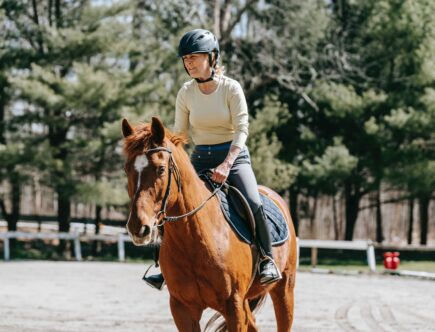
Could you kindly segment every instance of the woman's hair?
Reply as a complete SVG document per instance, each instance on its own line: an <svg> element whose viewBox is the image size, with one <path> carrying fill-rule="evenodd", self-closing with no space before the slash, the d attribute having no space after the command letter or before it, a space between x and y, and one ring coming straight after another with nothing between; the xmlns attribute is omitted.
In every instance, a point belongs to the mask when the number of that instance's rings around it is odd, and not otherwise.
<svg viewBox="0 0 435 332"><path fill-rule="evenodd" d="M225 67L223 66L218 65L220 64L216 64L214 67L216 75L218 76L222 76L225 72ZM213 52L213 57L212 62L214 63L216 60L216 52Z"/></svg>

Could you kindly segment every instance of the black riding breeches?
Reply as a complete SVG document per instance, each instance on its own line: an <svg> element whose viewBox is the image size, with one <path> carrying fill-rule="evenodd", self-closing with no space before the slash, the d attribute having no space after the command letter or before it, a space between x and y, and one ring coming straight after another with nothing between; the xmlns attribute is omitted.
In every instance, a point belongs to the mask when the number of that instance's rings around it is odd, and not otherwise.
<svg viewBox="0 0 435 332"><path fill-rule="evenodd" d="M271 256L271 242L268 228L262 208L262 204L255 175L252 168L248 148L245 146L240 152L231 169L228 178L229 184L237 188L245 197L250 206L255 218L257 232L257 236L266 255ZM215 145L197 145L191 155L191 161L197 173L203 170L215 168L221 164L227 157L231 142Z"/></svg>

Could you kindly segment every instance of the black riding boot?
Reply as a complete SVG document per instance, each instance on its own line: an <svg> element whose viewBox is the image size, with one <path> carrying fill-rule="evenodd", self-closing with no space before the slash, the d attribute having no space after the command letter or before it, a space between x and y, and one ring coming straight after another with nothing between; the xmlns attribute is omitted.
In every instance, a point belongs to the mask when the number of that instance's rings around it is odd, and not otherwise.
<svg viewBox="0 0 435 332"><path fill-rule="evenodd" d="M148 276L144 275L143 280L149 285L154 288L159 289L157 290L162 290L164 286L165 282L163 275L161 273L159 274Z"/></svg>
<svg viewBox="0 0 435 332"><path fill-rule="evenodd" d="M160 274L152 275L148 277L146 275L151 266L150 266L143 276L143 280L150 286L159 290L162 290L165 284L165 281L163 276L160 272ZM158 261L159 263L159 246L155 247L154 255L155 267L159 266Z"/></svg>
<svg viewBox="0 0 435 332"><path fill-rule="evenodd" d="M254 216L256 225L256 230L257 244L261 256L262 256L261 260L259 264L259 269L260 283L264 285L267 284L272 283L282 278L281 274L275 263L273 259L270 234L268 227L265 214L262 205L257 211Z"/></svg>

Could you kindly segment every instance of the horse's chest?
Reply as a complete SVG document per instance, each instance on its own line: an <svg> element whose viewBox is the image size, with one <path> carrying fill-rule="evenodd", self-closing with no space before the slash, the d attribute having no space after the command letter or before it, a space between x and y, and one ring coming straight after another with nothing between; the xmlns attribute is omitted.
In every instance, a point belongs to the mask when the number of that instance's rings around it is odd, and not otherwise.
<svg viewBox="0 0 435 332"><path fill-rule="evenodd" d="M192 255L190 260L185 258L172 260L168 262L161 261L161 267L167 283L168 289L171 295L186 303L193 303L191 302L201 303L206 307L215 307L218 303L222 302L222 298L228 297L231 293L231 288L229 278L222 269L222 264L217 264L210 259L207 255Z"/></svg>

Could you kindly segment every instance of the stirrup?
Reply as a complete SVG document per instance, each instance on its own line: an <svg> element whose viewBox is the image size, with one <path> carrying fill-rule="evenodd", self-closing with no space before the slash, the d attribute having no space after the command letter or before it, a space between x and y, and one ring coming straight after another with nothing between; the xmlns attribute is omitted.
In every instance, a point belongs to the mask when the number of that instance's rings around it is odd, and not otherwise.
<svg viewBox="0 0 435 332"><path fill-rule="evenodd" d="M150 265L145 272L142 278L149 286L158 290L161 291L164 287L166 283L161 273L156 275L152 275L148 277L147 278L147 273L148 273L152 266L153 265ZM159 277L160 275L161 277L161 278Z"/></svg>
<svg viewBox="0 0 435 332"><path fill-rule="evenodd" d="M282 279L282 275L275 262L273 258L270 257L265 255L260 261L258 265L258 274L260 277L260 284L263 285L267 285ZM274 266L276 274L275 276L268 278L261 278L261 267L265 261L269 261Z"/></svg>

